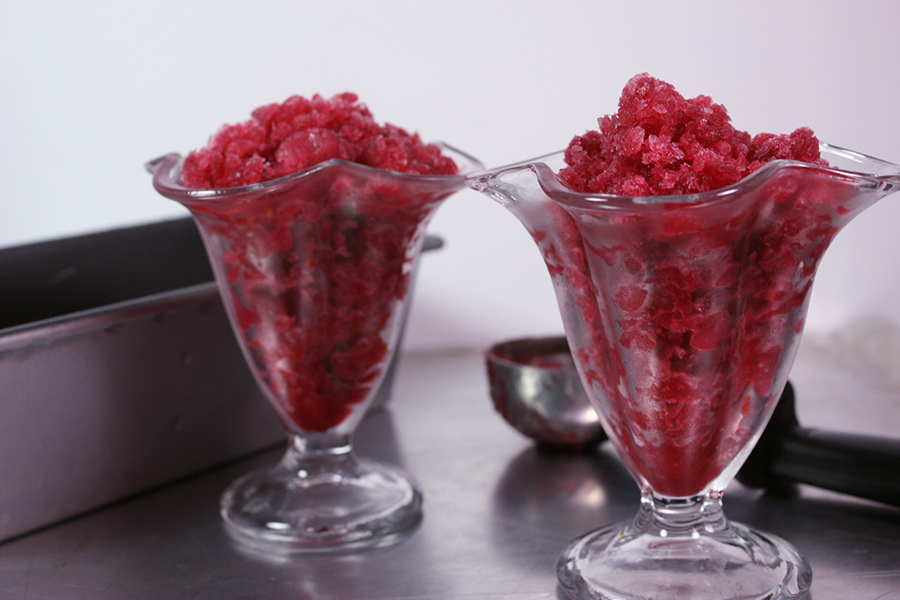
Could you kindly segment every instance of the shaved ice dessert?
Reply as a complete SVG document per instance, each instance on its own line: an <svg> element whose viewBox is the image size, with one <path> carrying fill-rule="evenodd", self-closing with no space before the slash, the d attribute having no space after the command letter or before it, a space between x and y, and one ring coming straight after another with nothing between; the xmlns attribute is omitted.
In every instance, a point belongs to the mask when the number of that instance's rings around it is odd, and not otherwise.
<svg viewBox="0 0 900 600"><path fill-rule="evenodd" d="M293 431L326 432L344 423L380 381L400 330L404 303L428 219L442 200L464 185L462 177L452 183L438 177L457 174L457 164L436 145L422 143L418 136L393 125L379 125L355 94L345 93L330 98L293 96L283 103L259 107L246 122L221 128L205 147L189 154L180 173L184 187L211 192L186 201L203 233L217 272L235 328L239 331L244 351L284 424Z"/></svg>
<svg viewBox="0 0 900 600"><path fill-rule="evenodd" d="M599 129L574 137L566 150L565 159L568 166L560 171L559 177L578 192L600 193L632 197L693 194L715 190L734 184L772 160L783 159L825 165L820 158L819 143L811 129L801 127L790 134L778 135L764 133L754 136L734 128L726 109L707 96L686 99L669 84L642 73L631 79L623 90L617 113L599 118Z"/></svg>
<svg viewBox="0 0 900 600"><path fill-rule="evenodd" d="M812 574L808 561L786 541L725 518L722 495L765 427L784 388L799 343L816 268L831 240L855 215L900 188L900 167L817 141L811 131L802 128L789 135L750 135L732 128L726 110L704 97L685 99L669 85L641 74L627 84L617 113L599 120L599 130L575 137L567 150L469 177L468 186L491 197L515 215L535 240L551 275L572 356L586 392L618 454L640 487L641 503L635 518L590 531L569 544L556 562L556 575L564 594L580 598L800 598L809 590Z"/></svg>
<svg viewBox="0 0 900 600"><path fill-rule="evenodd" d="M295 95L284 102L261 107L252 112L252 119L240 124L226 126L213 136L206 147L192 152L186 158L182 172L182 183L188 188L217 189L254 184L287 176L332 159L343 160L384 170L410 174L451 175L458 173L456 164L435 145L422 143L419 137L391 124L379 125L354 93L343 93L328 99L316 95L309 99Z"/></svg>
<svg viewBox="0 0 900 600"><path fill-rule="evenodd" d="M616 113L599 119L599 129L574 138L565 152L566 165L557 176L570 189L591 195L591 201L561 201L567 210L552 217L553 232L533 230L552 275L565 281L578 322L570 327L584 337L572 345L587 387L605 396L603 415L622 456L654 491L666 496L683 497L699 494L722 474L758 427L787 377L783 365L791 363L817 263L852 207L842 205L851 193L810 169L757 172L774 159L824 166L813 131L803 128L786 135L751 135L733 128L726 110L704 95L687 100L670 85L643 74L627 82ZM758 186L744 182L757 173ZM719 189L722 201L712 199Z"/></svg>

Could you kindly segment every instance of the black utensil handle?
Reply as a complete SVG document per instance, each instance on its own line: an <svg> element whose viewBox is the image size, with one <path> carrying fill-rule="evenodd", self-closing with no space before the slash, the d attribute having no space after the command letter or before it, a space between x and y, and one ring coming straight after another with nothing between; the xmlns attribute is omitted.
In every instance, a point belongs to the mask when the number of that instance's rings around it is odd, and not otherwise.
<svg viewBox="0 0 900 600"><path fill-rule="evenodd" d="M786 479L852 495L900 506L900 440L882 437L832 432L808 428L796 427L786 432L772 458L770 473L776 477Z"/></svg>

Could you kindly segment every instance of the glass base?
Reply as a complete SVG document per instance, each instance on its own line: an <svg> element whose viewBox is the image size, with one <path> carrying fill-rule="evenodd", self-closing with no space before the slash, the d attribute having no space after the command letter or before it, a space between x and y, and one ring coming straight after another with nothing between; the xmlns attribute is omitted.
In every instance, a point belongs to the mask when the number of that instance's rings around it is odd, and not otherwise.
<svg viewBox="0 0 900 600"><path fill-rule="evenodd" d="M665 515L661 518L655 507L646 502L634 520L593 531L574 541L561 555L557 564L557 574L561 587L574 598L600 600L754 600L797 599L803 597L811 585L812 573L809 564L792 545L778 537L735 523L729 523L721 512L721 505L701 508L705 500L700 498L681 502L695 504L696 518L681 520Z"/></svg>
<svg viewBox="0 0 900 600"><path fill-rule="evenodd" d="M291 446L278 466L252 472L235 481L222 496L219 511L232 538L251 552L270 555L311 554L331 554L385 546L402 541L420 521L422 496L416 485L399 469L371 461L356 458L351 451L325 456L301 457Z"/></svg>

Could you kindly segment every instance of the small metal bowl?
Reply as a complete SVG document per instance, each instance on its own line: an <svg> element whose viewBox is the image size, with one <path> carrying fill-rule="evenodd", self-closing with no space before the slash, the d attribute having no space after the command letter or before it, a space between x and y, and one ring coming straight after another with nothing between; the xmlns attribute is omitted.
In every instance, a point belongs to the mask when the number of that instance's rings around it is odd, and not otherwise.
<svg viewBox="0 0 900 600"><path fill-rule="evenodd" d="M520 432L544 446L563 448L589 448L607 439L594 408L590 404L576 369L565 337L519 339L500 343L490 348L485 355L491 394L495 408L507 422Z"/></svg>

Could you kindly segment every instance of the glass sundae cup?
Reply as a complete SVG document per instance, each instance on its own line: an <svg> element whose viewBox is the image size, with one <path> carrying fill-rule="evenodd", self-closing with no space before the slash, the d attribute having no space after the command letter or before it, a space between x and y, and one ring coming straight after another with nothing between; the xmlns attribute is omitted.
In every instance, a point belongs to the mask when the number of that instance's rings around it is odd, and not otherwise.
<svg viewBox="0 0 900 600"><path fill-rule="evenodd" d="M334 159L280 179L234 188L210 190L187 189L180 184L181 157L174 153L148 163L157 192L188 207L203 238L229 319L251 371L286 429L290 444L279 465L248 474L234 483L222 496L220 511L230 535L257 552L282 554L335 552L390 544L403 538L420 521L421 492L401 469L356 457L350 439L375 395L398 342L410 293L411 282L430 218L443 200L466 185L464 174L482 167L476 160L443 144L441 149L458 164L460 175L412 175L386 171Z"/></svg>
<svg viewBox="0 0 900 600"><path fill-rule="evenodd" d="M628 599L729 599L794 598L804 595L811 583L811 567L795 548L780 538L725 519L721 495L759 437L783 389L798 346L817 264L836 233L861 211L900 186L900 167L825 144L820 149L831 168L784 160L771 162L736 184L711 192L685 196L631 197L575 193L554 175L562 164L562 152L471 177L468 184L503 204L526 226L539 247L552 278L570 346L586 390L617 453L635 478L642 493L641 507L633 520L592 531L571 544L558 560L557 573L562 588L577 598Z"/></svg>

